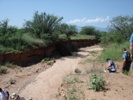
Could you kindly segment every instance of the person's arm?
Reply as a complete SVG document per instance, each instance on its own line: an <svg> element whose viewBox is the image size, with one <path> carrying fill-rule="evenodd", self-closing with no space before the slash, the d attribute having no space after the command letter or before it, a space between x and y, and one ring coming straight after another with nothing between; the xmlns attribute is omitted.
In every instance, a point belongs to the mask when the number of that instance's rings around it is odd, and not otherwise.
<svg viewBox="0 0 133 100"><path fill-rule="evenodd" d="M110 64L112 63L108 62L107 67L104 69L106 70L112 65Z"/></svg>
<svg viewBox="0 0 133 100"><path fill-rule="evenodd" d="M125 66L126 62L126 58L123 58L122 68Z"/></svg>
<svg viewBox="0 0 133 100"><path fill-rule="evenodd" d="M123 53L122 57L123 61L122 63L122 67L121 71L123 72L123 69L125 66L127 58L127 53Z"/></svg>
<svg viewBox="0 0 133 100"><path fill-rule="evenodd" d="M133 32L130 37L130 54L132 60L133 58Z"/></svg>
<svg viewBox="0 0 133 100"><path fill-rule="evenodd" d="M133 58L133 42L130 42L130 54L132 60Z"/></svg>
<svg viewBox="0 0 133 100"><path fill-rule="evenodd" d="M7 100L9 99L9 98L7 93L4 89L3 92Z"/></svg>

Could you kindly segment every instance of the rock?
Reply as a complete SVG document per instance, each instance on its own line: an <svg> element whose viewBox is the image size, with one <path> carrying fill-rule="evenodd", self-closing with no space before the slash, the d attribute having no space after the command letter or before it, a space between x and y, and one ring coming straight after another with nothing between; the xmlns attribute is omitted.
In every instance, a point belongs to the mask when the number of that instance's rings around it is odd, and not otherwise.
<svg viewBox="0 0 133 100"><path fill-rule="evenodd" d="M75 70L75 74L76 73L80 74L81 73L81 69L80 71L77 67Z"/></svg>

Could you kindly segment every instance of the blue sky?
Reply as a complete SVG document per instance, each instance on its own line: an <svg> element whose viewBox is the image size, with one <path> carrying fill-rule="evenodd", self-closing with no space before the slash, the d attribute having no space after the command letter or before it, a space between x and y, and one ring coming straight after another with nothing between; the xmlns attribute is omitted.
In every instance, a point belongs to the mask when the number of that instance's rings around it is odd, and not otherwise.
<svg viewBox="0 0 133 100"><path fill-rule="evenodd" d="M23 26L24 22L28 20L32 20L35 11L39 11L39 13L44 12L45 12L48 14L52 14L59 17L63 17L62 23L63 22L74 25L81 26L86 26L86 25L99 27L104 28L105 28L109 25L109 21L113 18L117 16L122 15L122 16L127 15L132 16L133 14L133 0L0 0L0 21L4 20L5 19L9 19L9 24L14 26L21 27Z"/></svg>

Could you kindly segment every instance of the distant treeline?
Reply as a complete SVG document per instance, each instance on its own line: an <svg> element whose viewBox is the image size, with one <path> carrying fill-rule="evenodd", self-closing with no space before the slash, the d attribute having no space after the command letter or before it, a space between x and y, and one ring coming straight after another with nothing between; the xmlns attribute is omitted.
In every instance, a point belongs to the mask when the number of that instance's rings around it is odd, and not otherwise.
<svg viewBox="0 0 133 100"><path fill-rule="evenodd" d="M78 32L78 30L76 26L74 25L69 25L65 23L62 22L63 18L64 17L58 17L44 12L40 13L37 11L36 11L33 16L32 20L26 21L25 22L22 28L18 28L14 26L9 26L8 24L9 20L8 19L1 21L0 22L0 52L16 52L30 49L35 48L42 46L46 46L57 41L64 40L74 39L79 38L77 39L84 38L99 38L101 41L101 43L116 42L122 42L126 40L130 35L133 31L133 17L127 16L120 16L116 17L111 21L110 22L109 31L107 32L102 32L98 30L94 29L96 28L91 26L86 26L82 27L80 32Z"/></svg>

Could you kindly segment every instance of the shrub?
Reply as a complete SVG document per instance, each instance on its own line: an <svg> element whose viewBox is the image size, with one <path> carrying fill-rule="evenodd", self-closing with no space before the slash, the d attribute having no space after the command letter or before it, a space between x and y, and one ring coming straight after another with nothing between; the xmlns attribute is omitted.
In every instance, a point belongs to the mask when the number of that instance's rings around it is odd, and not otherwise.
<svg viewBox="0 0 133 100"><path fill-rule="evenodd" d="M122 36L124 35L114 32L110 33L106 33L103 35L102 36L100 39L101 40L101 44L105 44L114 43L121 43L125 42L126 38L125 40L125 37Z"/></svg>
<svg viewBox="0 0 133 100"><path fill-rule="evenodd" d="M0 74L6 74L7 72L7 68L4 66L0 66Z"/></svg>
<svg viewBox="0 0 133 100"><path fill-rule="evenodd" d="M46 61L50 61L51 59L52 58L47 58L47 57L42 60Z"/></svg>
<svg viewBox="0 0 133 100"><path fill-rule="evenodd" d="M11 78L10 77L9 83L11 84L15 84L16 82L16 80L15 80Z"/></svg>
<svg viewBox="0 0 133 100"><path fill-rule="evenodd" d="M97 91L99 91L104 88L106 82L101 78L99 77L95 74L93 74L90 80L90 85L92 89L96 92Z"/></svg>
<svg viewBox="0 0 133 100"><path fill-rule="evenodd" d="M47 63L46 61L47 65L52 65L54 63L51 61L47 61Z"/></svg>
<svg viewBox="0 0 133 100"><path fill-rule="evenodd" d="M78 96L76 94L77 90L75 86L71 87L73 88L68 88L67 93L68 91L68 96L69 100L79 100Z"/></svg>
<svg viewBox="0 0 133 100"><path fill-rule="evenodd" d="M14 65L13 64L9 62L5 62L3 65L9 68L12 68L16 66Z"/></svg>
<svg viewBox="0 0 133 100"><path fill-rule="evenodd" d="M72 85L71 87L67 89L67 92L68 96L67 94L68 100L85 100L85 95L82 89L80 89L82 88L75 85Z"/></svg>
<svg viewBox="0 0 133 100"><path fill-rule="evenodd" d="M68 76L64 78L64 82L67 83L72 83L81 82L80 78L77 76Z"/></svg>

